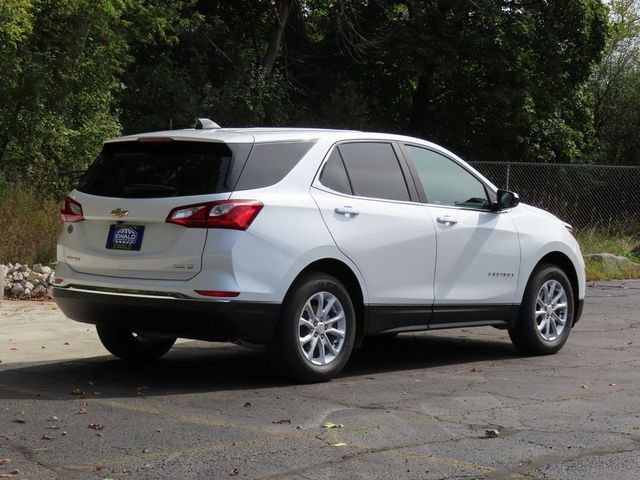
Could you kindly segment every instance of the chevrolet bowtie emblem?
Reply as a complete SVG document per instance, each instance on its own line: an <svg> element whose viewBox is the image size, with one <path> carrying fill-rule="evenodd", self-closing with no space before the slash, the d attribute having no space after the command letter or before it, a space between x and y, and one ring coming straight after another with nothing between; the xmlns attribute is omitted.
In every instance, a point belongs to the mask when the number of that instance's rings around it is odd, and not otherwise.
<svg viewBox="0 0 640 480"><path fill-rule="evenodd" d="M113 215L119 217L123 217L129 214L128 210L122 209L123 208L118 208L116 209L115 209L110 212L112 216Z"/></svg>

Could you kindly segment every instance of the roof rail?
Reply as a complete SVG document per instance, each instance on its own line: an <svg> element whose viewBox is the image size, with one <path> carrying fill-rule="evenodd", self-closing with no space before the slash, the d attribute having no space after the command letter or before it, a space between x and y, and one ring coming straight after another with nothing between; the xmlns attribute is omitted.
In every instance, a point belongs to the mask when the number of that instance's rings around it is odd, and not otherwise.
<svg viewBox="0 0 640 480"><path fill-rule="evenodd" d="M208 118L197 118L196 121L196 129L219 129L222 127Z"/></svg>

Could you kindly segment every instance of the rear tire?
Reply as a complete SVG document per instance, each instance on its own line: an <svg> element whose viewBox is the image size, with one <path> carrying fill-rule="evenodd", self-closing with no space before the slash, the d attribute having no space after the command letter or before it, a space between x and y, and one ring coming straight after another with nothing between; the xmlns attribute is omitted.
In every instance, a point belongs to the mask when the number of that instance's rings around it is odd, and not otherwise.
<svg viewBox="0 0 640 480"><path fill-rule="evenodd" d="M176 341L176 337L152 337L139 334L126 330L102 325L97 325L96 327L99 338L106 349L115 356L127 361L134 362L146 362L155 360L159 358L169 351Z"/></svg>
<svg viewBox="0 0 640 480"><path fill-rule="evenodd" d="M534 271L527 285L521 306L519 316L514 326L509 329L509 335L513 344L520 352L531 355L546 355L555 353L561 349L568 339L573 322L574 314L574 297L570 281L564 272L554 265L542 264Z"/></svg>
<svg viewBox="0 0 640 480"><path fill-rule="evenodd" d="M296 282L284 302L275 338L269 347L271 356L277 368L286 375L300 382L309 383L327 381L334 377L343 369L349 358L354 346L356 323L355 311L348 292L339 280L327 274L311 272L305 275Z"/></svg>

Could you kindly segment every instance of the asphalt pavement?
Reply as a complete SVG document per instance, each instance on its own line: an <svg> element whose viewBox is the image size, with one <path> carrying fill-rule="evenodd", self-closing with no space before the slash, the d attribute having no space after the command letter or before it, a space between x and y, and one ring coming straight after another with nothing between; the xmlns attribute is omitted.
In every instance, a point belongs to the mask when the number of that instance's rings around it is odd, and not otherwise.
<svg viewBox="0 0 640 480"><path fill-rule="evenodd" d="M264 352L228 344L182 341L156 364L132 367L106 354L92 327L66 320L53 303L0 302L0 478L31 479L196 479L261 478L344 479L638 479L640 474L640 281L599 282L589 286L584 314L561 353L544 357L523 357L512 348L506 332L488 327L413 334L366 342L353 356L345 371L330 383L294 386L275 376Z"/></svg>

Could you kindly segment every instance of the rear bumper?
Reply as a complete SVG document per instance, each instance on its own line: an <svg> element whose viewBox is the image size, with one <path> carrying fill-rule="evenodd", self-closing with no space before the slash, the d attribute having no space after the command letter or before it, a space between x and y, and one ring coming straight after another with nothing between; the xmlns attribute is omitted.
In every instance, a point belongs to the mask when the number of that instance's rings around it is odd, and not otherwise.
<svg viewBox="0 0 640 480"><path fill-rule="evenodd" d="M266 343L272 340L275 331L280 305L272 303L194 300L163 297L159 298L137 295L124 295L85 291L68 288L54 288L54 299L64 314L75 321L92 324L108 325L133 331L154 333L179 337L215 341L229 341L240 340L252 343Z"/></svg>

